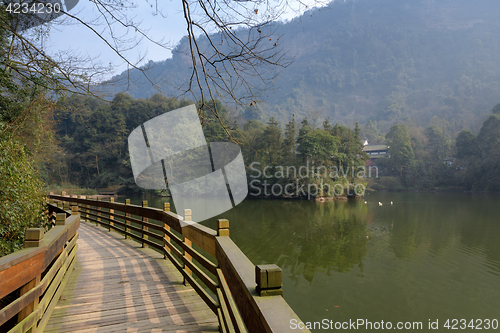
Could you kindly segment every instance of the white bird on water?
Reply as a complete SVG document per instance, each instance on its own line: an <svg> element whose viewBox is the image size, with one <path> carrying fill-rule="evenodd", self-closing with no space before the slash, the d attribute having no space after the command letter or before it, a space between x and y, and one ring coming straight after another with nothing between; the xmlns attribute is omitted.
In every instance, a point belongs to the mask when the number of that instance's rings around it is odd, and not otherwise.
<svg viewBox="0 0 500 333"><path fill-rule="evenodd" d="M366 204L367 204L367 201L363 202Z"/></svg>
<svg viewBox="0 0 500 333"><path fill-rule="evenodd" d="M383 203L379 202L379 206L382 206L382 204Z"/></svg>
<svg viewBox="0 0 500 333"><path fill-rule="evenodd" d="M391 202L390 202L392 206L393 204L392 200Z"/></svg>

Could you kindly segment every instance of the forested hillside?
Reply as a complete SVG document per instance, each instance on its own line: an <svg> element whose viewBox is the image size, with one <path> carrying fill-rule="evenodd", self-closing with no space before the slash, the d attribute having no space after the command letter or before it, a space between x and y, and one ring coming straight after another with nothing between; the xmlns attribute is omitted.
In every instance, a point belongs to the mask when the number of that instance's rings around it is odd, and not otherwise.
<svg viewBox="0 0 500 333"><path fill-rule="evenodd" d="M294 188L288 191L293 194L288 197L308 197L307 188L309 184L318 190L321 183L332 187L336 184L361 183L350 170L353 166L364 165L361 140L359 136L360 130L356 125L354 131L343 125L333 125L326 121L320 126L316 126L303 118L300 123L293 118L284 126L271 117L266 124L257 120L247 120L240 128L224 106L217 102L220 116L226 126L230 128L232 139L240 143L247 170L248 182L252 184L255 196L284 196L283 192L272 195L265 195L269 190L267 185L295 183ZM146 121L167 112L193 103L186 100L167 98L157 94L147 99L134 99L123 93L119 93L110 104L91 97L74 96L66 100L56 112L56 119L59 123L57 137L64 153L50 163L46 181L50 184L72 184L88 188L104 188L112 186L118 188L120 193L137 193L150 192L158 194L162 191L147 191L136 186L132 173L127 140L131 131ZM200 110L203 130L208 143L231 140L216 118L208 109L214 102L206 102L207 107ZM282 170L288 166L296 171L302 166L307 166L307 170L300 175ZM314 167L323 167L326 171L316 176ZM303 188L307 190L297 192L295 187Z"/></svg>
<svg viewBox="0 0 500 333"><path fill-rule="evenodd" d="M482 123L500 98L500 63L498 59L500 48L500 2L484 0L473 1L457 0L349 0L333 2L326 7L312 10L289 22L275 24L275 37L269 43L278 43L294 60L293 64L281 71L279 76L273 83L275 89L262 94L257 107L241 110L245 117L266 120L271 116L283 123L289 121L293 113L299 118L320 119L328 118L335 123L350 124L358 120L363 127L371 120L370 127L387 132L394 123L411 122L422 127L437 125L451 139L464 128L478 133ZM186 53L188 46L185 38L177 46L171 59L146 65L154 82L168 95L178 96L180 92L173 87L184 85L189 77L190 60ZM137 69L113 78L114 85L106 85L105 90L114 93L126 90L133 98L146 98L158 91ZM258 79L248 78L257 84Z"/></svg>

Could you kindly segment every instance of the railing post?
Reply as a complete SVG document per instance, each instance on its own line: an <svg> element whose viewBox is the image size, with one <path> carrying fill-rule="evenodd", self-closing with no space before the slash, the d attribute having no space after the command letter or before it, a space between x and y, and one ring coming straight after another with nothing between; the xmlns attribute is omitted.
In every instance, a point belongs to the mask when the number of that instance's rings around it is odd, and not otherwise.
<svg viewBox="0 0 500 333"><path fill-rule="evenodd" d="M114 209L109 209L109 216L110 220L113 220L114 218ZM114 226L114 223L111 221L109 221L109 228L108 226L109 231L112 231L112 226ZM110 197L110 202L113 203L114 201L114 197Z"/></svg>
<svg viewBox="0 0 500 333"><path fill-rule="evenodd" d="M164 251L171 252L170 247L169 248L166 244L167 242L170 243L170 237L164 231ZM164 203L164 207L163 208L164 212L169 212L170 210L170 203ZM166 223L164 223L164 228L169 231L170 231L170 226ZM164 255L164 259L167 259L167 255L165 253Z"/></svg>
<svg viewBox="0 0 500 333"><path fill-rule="evenodd" d="M77 207L79 207L80 214L82 219L83 219L83 217L81 213L81 209L83 209L85 213L85 221L89 220L88 219L88 207L90 206L81 204ZM78 198L86 200L87 198L86 196L82 195Z"/></svg>
<svg viewBox="0 0 500 333"><path fill-rule="evenodd" d="M99 205L98 204L100 203L97 203L96 208L97 211L96 226L99 226L101 220L100 218L101 214L100 211L101 209ZM101 200L99 196L97 198L96 196L96 201L100 201Z"/></svg>
<svg viewBox="0 0 500 333"><path fill-rule="evenodd" d="M142 202L142 206L143 208L147 208L148 206L148 204L147 200L143 200ZM145 235L143 232L142 237L145 241L146 240L148 239L148 235ZM143 248L147 248L148 246L149 245L144 242L142 242L142 246ZM142 217L142 221L147 223L148 222L148 218L146 217ZM142 228L142 230L147 231L148 229L148 227L143 225Z"/></svg>
<svg viewBox="0 0 500 333"><path fill-rule="evenodd" d="M44 235L44 228L30 228L26 230L25 235L24 248L39 247L43 241Z"/></svg>
<svg viewBox="0 0 500 333"><path fill-rule="evenodd" d="M66 201L64 202L63 203L63 209L66 211L70 210L70 203Z"/></svg>
<svg viewBox="0 0 500 333"><path fill-rule="evenodd" d="M26 230L25 237L24 248L34 247L38 247L42 244L44 235L44 228L30 228ZM35 300L18 313L17 322L19 323L31 314L38 305L39 301L39 298L35 298ZM37 275L35 278L20 288L20 297L27 293L34 288L39 284L41 279L41 275ZM36 331L36 321L33 326L27 332L32 332Z"/></svg>
<svg viewBox="0 0 500 333"><path fill-rule="evenodd" d="M130 225L130 221L126 219L125 222L126 226L125 228L125 232L128 233L130 233L130 228L127 227L127 225ZM126 199L125 201L125 205L130 205L130 199ZM126 212L125 215L125 217L130 217L130 213ZM131 237L126 234L125 235L125 239L131 239L129 238Z"/></svg>
<svg viewBox="0 0 500 333"><path fill-rule="evenodd" d="M72 210L71 215L77 215L79 214L79 210L78 206L72 206L71 208Z"/></svg>
<svg viewBox="0 0 500 333"><path fill-rule="evenodd" d="M192 213L191 209L185 209L184 212L184 221L187 222L192 221ZM192 241L187 238L184 235L184 242L187 246L192 247ZM192 257L188 252L184 251L184 256L188 261L192 261ZM191 269L184 264L183 263L183 267L188 274L192 276L192 272ZM184 277L183 282L185 286L185 284L186 280Z"/></svg>
<svg viewBox="0 0 500 333"><path fill-rule="evenodd" d="M256 289L260 296L283 295L282 289L282 271L280 267L274 264L270 264L266 265L258 265L255 267L256 279L257 288Z"/></svg>
<svg viewBox="0 0 500 333"><path fill-rule="evenodd" d="M56 218L56 222L55 224L56 226L65 225L66 215L65 213L57 213Z"/></svg>
<svg viewBox="0 0 500 333"><path fill-rule="evenodd" d="M226 219L218 219L217 222L217 235L220 236L229 236L229 221Z"/></svg>

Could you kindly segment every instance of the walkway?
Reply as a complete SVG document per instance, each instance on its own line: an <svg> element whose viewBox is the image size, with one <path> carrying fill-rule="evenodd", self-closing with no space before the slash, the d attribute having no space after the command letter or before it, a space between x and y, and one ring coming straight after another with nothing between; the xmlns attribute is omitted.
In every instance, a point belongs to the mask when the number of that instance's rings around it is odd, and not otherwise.
<svg viewBox="0 0 500 333"><path fill-rule="evenodd" d="M168 260L164 260L162 255L150 249L142 249L139 243L129 240L123 240L123 236L86 222L81 222L78 241L77 262L63 293L58 302L44 332L155 332L219 332L217 317L190 286L182 285L182 276Z"/></svg>

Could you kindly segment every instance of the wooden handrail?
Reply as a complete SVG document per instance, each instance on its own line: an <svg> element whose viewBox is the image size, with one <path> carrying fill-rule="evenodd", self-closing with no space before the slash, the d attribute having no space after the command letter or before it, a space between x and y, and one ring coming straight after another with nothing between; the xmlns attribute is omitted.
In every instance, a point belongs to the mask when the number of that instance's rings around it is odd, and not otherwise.
<svg viewBox="0 0 500 333"><path fill-rule="evenodd" d="M53 228L46 233L38 229L28 229L31 233L38 234L38 240L25 240L25 248L0 258L0 299L19 290L19 296L10 303L0 310L0 331L19 332L33 332L37 329L37 325L43 329L71 272L76 254L78 233L80 218L79 214L71 215L71 211L65 211L57 206L49 205L49 213L59 213L58 218L61 217ZM17 316L17 324L12 327L10 319Z"/></svg>
<svg viewBox="0 0 500 333"><path fill-rule="evenodd" d="M290 332L290 324L293 319L301 321L282 296L282 280L281 269L274 265L255 266L250 261L229 237L229 221L219 219L217 231L196 223L182 227L180 222L183 218L169 211L169 204L165 205L163 210L155 208L131 205L127 199L127 204L105 201L54 195L50 194L51 199L77 204L83 215L90 221L101 225L106 228L115 230L162 253L164 257L169 259L218 317L222 332ZM208 257L195 250L193 244L207 253ZM139 215L140 219L130 217ZM300 332L310 332L305 329ZM199 279L194 279L193 274ZM211 294L206 289L210 290Z"/></svg>

